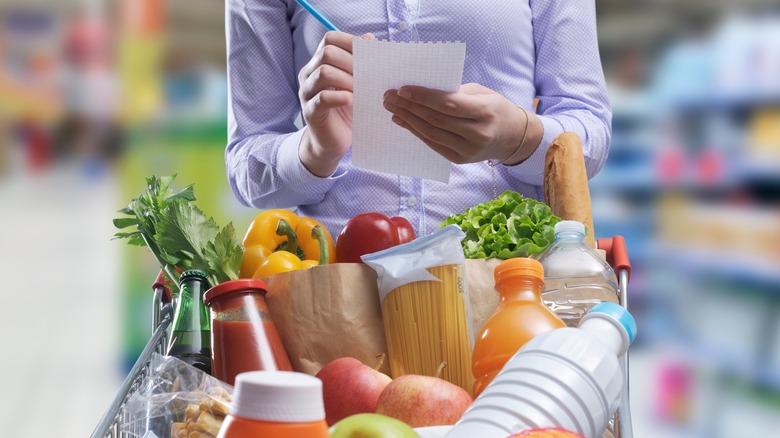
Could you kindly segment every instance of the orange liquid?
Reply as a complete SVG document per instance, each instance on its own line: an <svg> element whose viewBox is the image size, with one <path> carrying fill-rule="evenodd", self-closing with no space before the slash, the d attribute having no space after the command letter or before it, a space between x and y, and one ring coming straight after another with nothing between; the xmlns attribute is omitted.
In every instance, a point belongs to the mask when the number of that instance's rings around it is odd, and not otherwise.
<svg viewBox="0 0 780 438"><path fill-rule="evenodd" d="M473 394L476 398L501 370L506 363L522 346L536 335L565 325L557 316L544 305L541 299L541 287L530 282L518 282L509 283L500 293L500 304L496 311L487 321L480 331L475 343L472 358L472 370L475 380Z"/></svg>
<svg viewBox="0 0 780 438"><path fill-rule="evenodd" d="M269 422L257 420L251 420L236 416L228 415L223 423L217 438L327 438L329 437L328 428L325 420L309 423L291 423Z"/></svg>
<svg viewBox="0 0 780 438"><path fill-rule="evenodd" d="M256 330L251 321L234 321L212 320L213 375L219 379L231 385L235 385L235 376L246 371L273 370L273 364L264 363L261 350L270 348L277 371L293 371L288 357L273 321L263 321Z"/></svg>

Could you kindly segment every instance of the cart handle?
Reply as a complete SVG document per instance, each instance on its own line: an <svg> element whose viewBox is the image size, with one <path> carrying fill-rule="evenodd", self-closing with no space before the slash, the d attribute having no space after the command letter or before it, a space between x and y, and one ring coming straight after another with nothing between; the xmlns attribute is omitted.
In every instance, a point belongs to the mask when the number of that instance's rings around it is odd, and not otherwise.
<svg viewBox="0 0 780 438"><path fill-rule="evenodd" d="M624 270L627 272L629 280L630 279L631 267L624 237L617 235L611 238L601 238L597 239L597 247L606 251L606 260L613 268L617 272Z"/></svg>
<svg viewBox="0 0 780 438"><path fill-rule="evenodd" d="M163 270L160 271L152 286L152 290L154 291L161 287L163 292L162 295L161 300L163 304L167 304L172 302L172 293L170 287L171 282L167 279Z"/></svg>

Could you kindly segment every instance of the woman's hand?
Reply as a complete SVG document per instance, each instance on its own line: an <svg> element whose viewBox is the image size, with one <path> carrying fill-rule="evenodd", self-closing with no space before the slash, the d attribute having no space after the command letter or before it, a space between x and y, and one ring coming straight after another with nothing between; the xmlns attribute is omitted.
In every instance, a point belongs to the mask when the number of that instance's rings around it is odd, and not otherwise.
<svg viewBox="0 0 780 438"><path fill-rule="evenodd" d="M384 96L384 107L392 113L392 121L408 130L432 149L452 162L458 164L476 162L492 159L508 164L515 164L527 159L540 143L543 128L538 118L518 107L499 93L477 84L463 84L458 92L447 92L415 86L405 86L397 90L388 90ZM523 142L524 127L529 122L528 132Z"/></svg>
<svg viewBox="0 0 780 438"><path fill-rule="evenodd" d="M299 72L299 98L307 128L302 139L299 155L306 168L316 175L324 177L333 173L337 167L340 160L347 152L352 142L353 64L352 55L352 35L342 32L327 32L312 58ZM370 33L362 37L374 39Z"/></svg>

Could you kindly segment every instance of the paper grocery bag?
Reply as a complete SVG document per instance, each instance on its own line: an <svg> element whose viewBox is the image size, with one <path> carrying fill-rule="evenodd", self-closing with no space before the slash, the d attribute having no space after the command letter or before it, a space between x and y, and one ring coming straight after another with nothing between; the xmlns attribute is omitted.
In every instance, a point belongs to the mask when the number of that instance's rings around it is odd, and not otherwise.
<svg viewBox="0 0 780 438"><path fill-rule="evenodd" d="M285 347L294 370L314 375L327 363L341 357L353 357L370 366L374 367L379 361L378 357L387 351L378 296L375 271L366 265L353 263L338 263L282 273L265 278L269 310ZM386 359L379 370L389 375L389 365Z"/></svg>
<svg viewBox="0 0 780 438"><path fill-rule="evenodd" d="M329 265L278 274L264 279L267 286L267 300L270 312L294 369L300 372L315 374L330 361L342 357L353 357L372 367L378 365L378 356L387 353L387 348L378 293L376 272L366 265L353 263L337 263ZM466 278L469 295L473 328L477 332L497 307L498 296L493 287L493 270L499 260L470 260L465 260ZM379 370L390 376L389 361L385 360Z"/></svg>

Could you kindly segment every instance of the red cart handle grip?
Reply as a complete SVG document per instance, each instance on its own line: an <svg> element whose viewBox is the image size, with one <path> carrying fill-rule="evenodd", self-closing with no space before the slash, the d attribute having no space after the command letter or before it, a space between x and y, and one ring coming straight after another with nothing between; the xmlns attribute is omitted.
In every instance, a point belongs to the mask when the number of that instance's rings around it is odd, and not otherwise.
<svg viewBox="0 0 780 438"><path fill-rule="evenodd" d="M597 248L605 250L607 262L611 265L616 272L620 272L620 270L626 270L630 279L631 267L624 237L617 235L611 238L601 238L597 239Z"/></svg>
<svg viewBox="0 0 780 438"><path fill-rule="evenodd" d="M163 288L163 294L161 299L162 303L166 304L172 302L172 293L170 287L171 282L167 279L163 270L160 271L152 286L152 289L155 290L159 288Z"/></svg>

